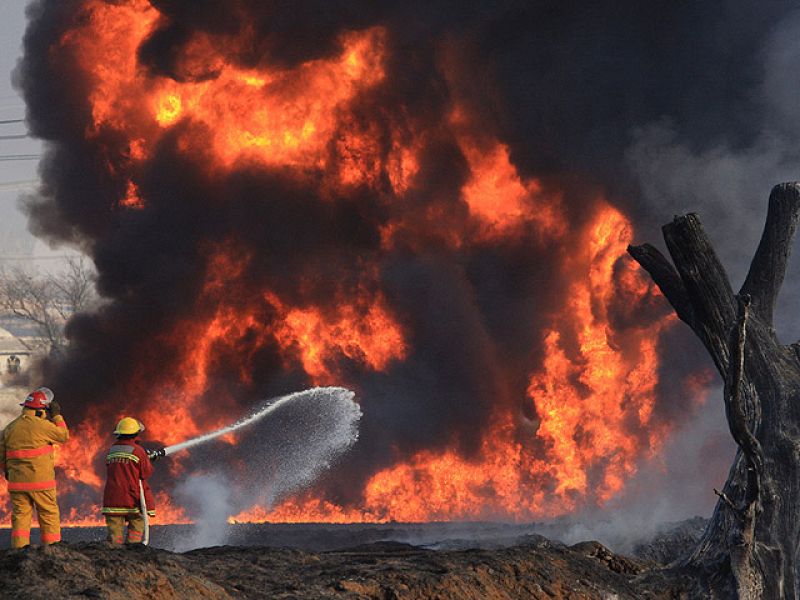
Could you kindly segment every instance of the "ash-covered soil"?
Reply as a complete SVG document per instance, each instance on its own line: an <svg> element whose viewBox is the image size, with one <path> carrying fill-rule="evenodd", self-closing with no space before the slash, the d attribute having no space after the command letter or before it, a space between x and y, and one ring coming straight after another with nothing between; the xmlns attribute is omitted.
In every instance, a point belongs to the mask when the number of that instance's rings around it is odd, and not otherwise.
<svg viewBox="0 0 800 600"><path fill-rule="evenodd" d="M616 553L595 541L570 545L549 539L567 539L574 528L567 523L535 524L457 523L329 525L325 524L243 524L208 528L201 526L153 526L151 547L112 547L103 542L103 528L64 528L64 543L52 546L0 551L0 598L95 598L99 599L268 598L483 599L538 598L702 598L701 585L685 574L664 567L692 547L702 532L706 521L700 518L663 526L645 539L619 539L630 549L631 557ZM175 551L207 544L216 538L227 545L180 552ZM9 531L0 529L0 545L7 548Z"/></svg>
<svg viewBox="0 0 800 600"><path fill-rule="evenodd" d="M522 545L501 549L433 550L396 542L378 542L343 550L319 552L249 546L224 546L177 553L145 546L112 547L104 542L63 543L45 547L36 546L20 550L7 550L0 552L0 593L2 597L50 600L54 598L136 599L233 598L301 598L485 600L529 598L646 599L699 598L697 582L679 572L663 569L654 563L617 555L596 542L584 542L570 547L533 535Z"/></svg>
<svg viewBox="0 0 800 600"><path fill-rule="evenodd" d="M568 545L588 539L597 539L616 552L667 565L692 547L704 530L707 521L699 516L689 520L646 527L595 526L591 528L567 519L545 523L455 522L356 524L299 523L295 524L244 524L154 525L151 529L151 546L178 552L209 546L260 546L274 548L289 548L313 552L340 550L378 542L398 542L432 550L500 549L524 545L533 537L542 536ZM106 535L103 527L66 527L62 529L63 539L68 542L102 541ZM9 529L0 529L0 549L10 544ZM32 531L32 540L38 543L38 529Z"/></svg>

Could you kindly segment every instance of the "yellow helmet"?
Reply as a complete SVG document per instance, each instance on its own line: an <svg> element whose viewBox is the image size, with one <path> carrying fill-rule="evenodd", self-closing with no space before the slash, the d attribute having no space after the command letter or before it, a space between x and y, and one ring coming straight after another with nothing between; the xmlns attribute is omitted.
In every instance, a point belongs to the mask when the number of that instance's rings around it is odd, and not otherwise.
<svg viewBox="0 0 800 600"><path fill-rule="evenodd" d="M139 421L131 417L123 417L118 423L116 428L113 433L116 435L126 435L137 434L145 430L145 426Z"/></svg>

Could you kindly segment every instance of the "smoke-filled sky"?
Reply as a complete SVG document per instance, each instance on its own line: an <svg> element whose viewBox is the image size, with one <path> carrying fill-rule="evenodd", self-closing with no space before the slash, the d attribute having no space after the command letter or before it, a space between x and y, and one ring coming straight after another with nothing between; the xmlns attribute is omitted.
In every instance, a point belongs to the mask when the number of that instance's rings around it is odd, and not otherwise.
<svg viewBox="0 0 800 600"><path fill-rule="evenodd" d="M580 331L555 314L569 304L582 251L593 243L584 236L601 205L613 207L633 223L634 242L660 243L659 226L681 212L698 211L738 288L760 234L770 187L798 177L800 16L791 2L391 2L152 0L160 16L135 50L136 66L122 96L98 83L109 74L96 50L97 38L112 34L77 16L89 0L32 2L25 60L15 76L27 102L30 130L50 143L51 154L42 167L47 193L27 201L33 228L41 237L87 249L98 266L100 290L110 302L98 314L82 316L69 325L75 351L47 371L84 418L90 413L83 403L118 394L136 411L173 390L209 423L244 406L249 394L277 394L337 376L363 396L363 434L349 464L324 483L326 497L347 504L377 471L405 461L414 465L448 449L472 461L487 451L485 431L501 407L513 415L516 439L526 427L546 426L545 386L536 376L560 350L580 365ZM657 335L660 361L655 407L642 413L631 443L641 459L658 445L652 432L663 426L673 431L656 461L643 465L624 496L635 506L663 497L665 519L711 509L711 481L721 481L732 456L717 390L701 408L686 392L707 360L686 328L652 329L666 313L663 305L604 300L613 349L621 355ZM220 132L236 130L228 114L167 92L155 119L146 120L160 86L186 94L224 84L232 67L252 85L268 86L282 111L290 114L300 78L312 94L350 42L350 83L320 93L319 105L341 93L324 151L295 156L285 134L286 160L231 152ZM470 190L489 193L478 173L485 156L501 157L516 170L509 179L541 202L502 214L520 222L505 231L469 200ZM292 355L303 336L291 315L327 323L361 319L366 328L322 367ZM800 321L791 309L800 297L800 265L794 261L778 308L777 331L787 343L800 336ZM222 327L198 392L185 366L198 358L186 347ZM616 455L610 451L585 474L601 497ZM393 163L414 156L411 183L397 184ZM599 445L588 424L572 440ZM544 442L525 447L534 457L558 447ZM576 373L566 377L577 390L593 386ZM317 121L300 132L311 139L325 128ZM264 83L263 73L292 73L293 77ZM383 320L397 323L374 335Z"/></svg>
<svg viewBox="0 0 800 600"><path fill-rule="evenodd" d="M21 191L31 189L37 178L36 173L37 160L5 160L0 162L0 258L12 265L36 265L40 268L53 269L64 251L51 251L43 241L37 239L28 232L24 214L18 210L17 201ZM0 4L0 121L16 121L25 117L24 101L12 84L12 72L22 53L22 39L26 24L24 0L9 0ZM33 138L0 140L0 156L40 154L42 144ZM0 137L25 135L27 128L25 123L14 122L0 124ZM37 259L32 262L31 255Z"/></svg>

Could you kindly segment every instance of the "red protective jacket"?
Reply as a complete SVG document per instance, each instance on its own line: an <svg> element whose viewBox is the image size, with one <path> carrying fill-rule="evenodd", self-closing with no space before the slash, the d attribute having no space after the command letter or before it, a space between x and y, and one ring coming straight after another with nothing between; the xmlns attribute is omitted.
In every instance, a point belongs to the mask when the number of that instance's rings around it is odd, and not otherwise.
<svg viewBox="0 0 800 600"><path fill-rule="evenodd" d="M145 450L137 440L118 440L110 449L106 459L107 469L107 478L104 492L102 513L107 514L128 514L140 512L140 494L139 481L142 480L147 508L148 515L155 515L155 505L152 493L146 480L153 474L152 464Z"/></svg>

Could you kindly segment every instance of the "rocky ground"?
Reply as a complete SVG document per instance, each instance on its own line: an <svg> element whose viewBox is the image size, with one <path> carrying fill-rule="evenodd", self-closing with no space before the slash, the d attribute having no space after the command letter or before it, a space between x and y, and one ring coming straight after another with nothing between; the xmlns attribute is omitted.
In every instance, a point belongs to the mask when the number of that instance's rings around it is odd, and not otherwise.
<svg viewBox="0 0 800 600"><path fill-rule="evenodd" d="M325 598L477 600L529 598L663 599L700 597L698 582L679 572L667 569L655 561L615 554L597 542L585 542L568 546L534 534L526 534L510 547L436 550L394 541L371 542L346 549L315 551L257 546L222 546L177 553L151 547L111 547L103 542L67 542L47 547L0 551L0 595L4 598L50 599L54 598L141 599L222 598ZM669 535L665 532L654 548L642 550L658 553L669 545L674 553L680 541L665 543Z"/></svg>

